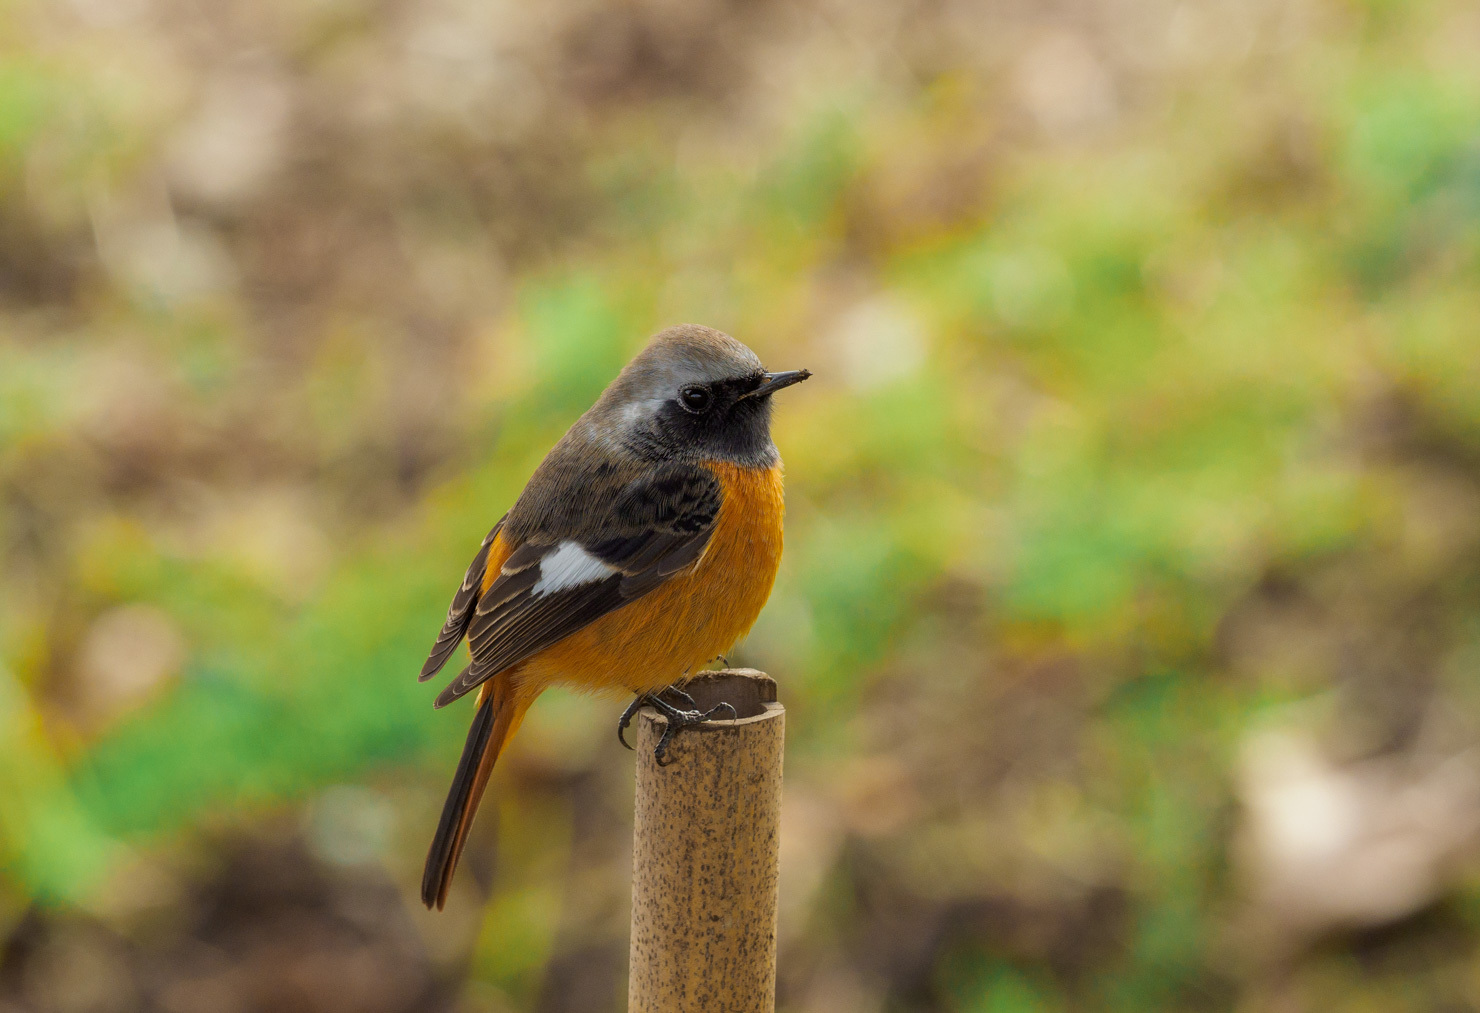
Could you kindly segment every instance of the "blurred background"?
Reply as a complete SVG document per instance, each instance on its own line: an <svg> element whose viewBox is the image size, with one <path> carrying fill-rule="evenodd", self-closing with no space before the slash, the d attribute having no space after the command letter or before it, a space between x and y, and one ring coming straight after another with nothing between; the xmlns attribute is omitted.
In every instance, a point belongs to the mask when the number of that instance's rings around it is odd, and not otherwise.
<svg viewBox="0 0 1480 1013"><path fill-rule="evenodd" d="M683 320L728 330L777 368L811 367L816 379L780 401L776 436L788 466L788 550L772 603L734 659L775 674L790 712L778 995L786 1013L1480 1010L1480 201L1480 9L1465 0L1068 0L485 2L481 0L3 0L0 30L0 1011L615 1012L625 1005L632 765L612 734L621 701L548 694L501 763L445 914L417 904L420 867L472 708L436 712L415 677L469 557L554 440L653 331Z"/></svg>

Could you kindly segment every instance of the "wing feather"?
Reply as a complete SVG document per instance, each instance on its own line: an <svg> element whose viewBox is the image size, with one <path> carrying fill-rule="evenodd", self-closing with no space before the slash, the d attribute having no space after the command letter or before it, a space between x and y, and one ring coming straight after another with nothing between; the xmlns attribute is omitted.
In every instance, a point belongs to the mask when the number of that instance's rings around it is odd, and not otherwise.
<svg viewBox="0 0 1480 1013"><path fill-rule="evenodd" d="M512 550L491 586L471 606L457 636L467 635L472 661L437 697L436 706L444 706L501 672L653 590L698 561L708 544L723 495L717 478L706 468L671 464L628 484L604 513L600 537L582 536L578 532L544 531ZM614 572L538 594L542 562L571 541Z"/></svg>
<svg viewBox="0 0 1480 1013"><path fill-rule="evenodd" d="M506 514L490 531L483 541L453 599L443 626L419 675L419 681L426 681L436 674L445 664L462 639L473 618L476 606L478 605L490 548L504 524Z"/></svg>

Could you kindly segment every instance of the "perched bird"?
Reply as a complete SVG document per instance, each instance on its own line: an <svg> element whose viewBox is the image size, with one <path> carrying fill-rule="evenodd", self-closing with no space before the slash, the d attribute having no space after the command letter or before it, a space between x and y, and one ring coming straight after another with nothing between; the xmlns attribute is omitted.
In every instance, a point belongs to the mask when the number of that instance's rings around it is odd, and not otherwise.
<svg viewBox="0 0 1480 1013"><path fill-rule="evenodd" d="M427 860L421 893L426 906L442 908L467 834L495 761L538 694L557 683L590 690L623 689L637 694L618 731L641 703L654 704L668 719L668 733L716 715L699 712L676 685L731 647L751 627L770 594L782 551L783 489L781 459L771 437L772 393L810 377L809 370L770 373L742 342L711 328L685 324L659 333L549 452L510 511L489 532L468 569L420 676L424 681L437 673L466 636L472 661L436 698L437 708L478 689L476 712Z"/></svg>

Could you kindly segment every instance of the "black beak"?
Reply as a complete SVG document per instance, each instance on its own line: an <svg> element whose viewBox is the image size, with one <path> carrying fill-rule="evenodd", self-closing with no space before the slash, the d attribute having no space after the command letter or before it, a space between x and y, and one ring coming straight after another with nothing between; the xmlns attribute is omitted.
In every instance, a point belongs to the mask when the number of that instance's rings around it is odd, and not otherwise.
<svg viewBox="0 0 1480 1013"><path fill-rule="evenodd" d="M812 375L808 369L762 374L762 383L753 390L743 395L740 399L769 395L776 391L807 379Z"/></svg>

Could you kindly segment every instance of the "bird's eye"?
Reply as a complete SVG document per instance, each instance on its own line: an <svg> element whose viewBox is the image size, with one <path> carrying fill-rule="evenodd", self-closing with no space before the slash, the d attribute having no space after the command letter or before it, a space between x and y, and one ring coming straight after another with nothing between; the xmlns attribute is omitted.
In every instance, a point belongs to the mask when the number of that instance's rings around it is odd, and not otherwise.
<svg viewBox="0 0 1480 1013"><path fill-rule="evenodd" d="M688 386L681 390L679 399L682 406L687 410L696 414L700 414L708 410L712 401L712 396L709 390L702 386Z"/></svg>

